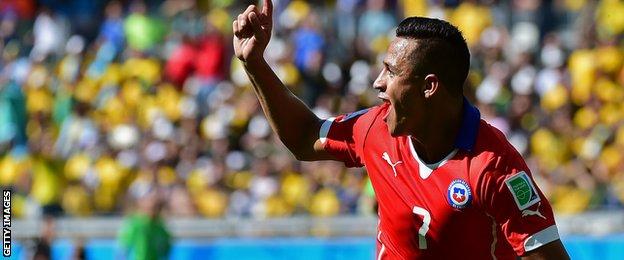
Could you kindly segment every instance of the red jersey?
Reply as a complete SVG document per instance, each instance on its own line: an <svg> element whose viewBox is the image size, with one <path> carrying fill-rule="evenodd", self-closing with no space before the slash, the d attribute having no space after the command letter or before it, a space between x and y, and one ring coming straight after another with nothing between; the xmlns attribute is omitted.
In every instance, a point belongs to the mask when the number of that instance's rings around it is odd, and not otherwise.
<svg viewBox="0 0 624 260"><path fill-rule="evenodd" d="M321 128L320 137L325 149L349 167L366 167L377 198L379 217L377 244L377 259L413 259L417 258L458 259L472 258L477 259L511 259L559 238L550 204L535 184L528 168L521 156L499 130L480 119L480 112L465 99L461 129L455 143L456 149L438 163L426 164L418 156L409 136L392 137L383 118L387 111L388 104L325 120Z"/></svg>

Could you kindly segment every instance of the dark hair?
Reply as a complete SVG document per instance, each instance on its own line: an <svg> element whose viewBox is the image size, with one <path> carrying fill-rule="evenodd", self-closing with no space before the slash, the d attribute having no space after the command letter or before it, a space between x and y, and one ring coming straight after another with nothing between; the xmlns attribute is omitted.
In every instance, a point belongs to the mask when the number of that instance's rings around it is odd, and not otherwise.
<svg viewBox="0 0 624 260"><path fill-rule="evenodd" d="M396 30L396 37L414 39L418 41L418 48L411 54L417 67L413 70L420 75L425 75L431 73L438 75L441 81L452 88L456 88L457 94L463 94L463 86L468 74L470 63L470 55L467 44L464 38L458 28L445 21L437 19L421 17L410 17L405 19L401 22Z"/></svg>

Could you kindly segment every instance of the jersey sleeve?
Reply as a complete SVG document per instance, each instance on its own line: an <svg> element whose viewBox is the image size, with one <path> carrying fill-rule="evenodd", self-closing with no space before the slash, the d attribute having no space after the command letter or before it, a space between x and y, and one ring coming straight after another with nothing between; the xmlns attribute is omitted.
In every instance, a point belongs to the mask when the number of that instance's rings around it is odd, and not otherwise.
<svg viewBox="0 0 624 260"><path fill-rule="evenodd" d="M324 120L319 133L319 138L323 145L324 149L348 167L360 167L365 166L361 157L360 146L364 139L367 130L371 123L366 114L371 113L373 109L365 109L359 111L330 118Z"/></svg>
<svg viewBox="0 0 624 260"><path fill-rule="evenodd" d="M478 195L480 202L486 213L496 221L497 226L516 253L520 256L550 242L557 240L559 236L551 206L533 179L529 170L521 156L516 152L503 157L493 159L485 169L478 184Z"/></svg>

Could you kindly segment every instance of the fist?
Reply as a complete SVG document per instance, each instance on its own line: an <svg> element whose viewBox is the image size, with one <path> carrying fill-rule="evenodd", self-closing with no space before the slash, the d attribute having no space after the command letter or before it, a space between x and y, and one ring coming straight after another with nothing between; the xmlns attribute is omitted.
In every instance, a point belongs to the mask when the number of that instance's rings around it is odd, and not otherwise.
<svg viewBox="0 0 624 260"><path fill-rule="evenodd" d="M233 21L233 31L234 35L233 40L234 49L236 57L243 62L247 62L262 59L264 51L271 37L272 25L272 19L273 5L271 0L263 0L263 6L262 11L259 11L255 5L251 5Z"/></svg>

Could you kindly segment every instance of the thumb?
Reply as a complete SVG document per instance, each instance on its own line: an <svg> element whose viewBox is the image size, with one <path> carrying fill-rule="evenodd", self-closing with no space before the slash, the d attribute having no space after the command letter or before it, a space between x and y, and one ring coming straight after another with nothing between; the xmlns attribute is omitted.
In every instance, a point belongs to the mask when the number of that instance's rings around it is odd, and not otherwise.
<svg viewBox="0 0 624 260"><path fill-rule="evenodd" d="M248 17L251 23L254 35L256 39L262 42L266 41L266 36L263 30L262 29L261 23L258 16L255 12L250 12L252 13L249 13Z"/></svg>

